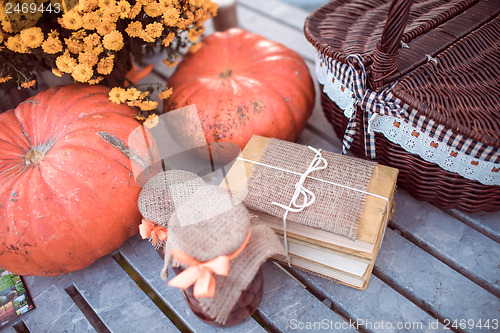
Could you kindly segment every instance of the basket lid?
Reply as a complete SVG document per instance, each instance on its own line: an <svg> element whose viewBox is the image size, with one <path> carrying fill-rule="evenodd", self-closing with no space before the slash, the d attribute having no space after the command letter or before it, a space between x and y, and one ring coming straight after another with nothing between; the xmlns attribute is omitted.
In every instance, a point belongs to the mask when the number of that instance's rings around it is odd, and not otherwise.
<svg viewBox="0 0 500 333"><path fill-rule="evenodd" d="M421 115L450 130L466 138L493 148L490 154L500 149L500 81L498 77L500 69L500 17L496 18L453 45L435 58L436 61L429 62L407 76L393 88L393 94L414 109ZM452 138L443 138L439 138L449 142Z"/></svg>
<svg viewBox="0 0 500 333"><path fill-rule="evenodd" d="M407 22L401 19L402 13L396 11L392 12L392 18L388 18L388 14L391 10L394 2L400 2L404 7L411 1L387 0L332 0L312 13L305 22L304 32L308 41L321 53L338 61L345 63L348 55L357 54L362 56L365 64L370 64L374 61L372 55L383 35L404 28L404 32L400 39L404 42L408 43L463 12L478 1L476 0L414 0L410 10ZM410 59L415 63L421 59ZM391 26L386 28L386 23ZM405 27L399 27L406 23Z"/></svg>

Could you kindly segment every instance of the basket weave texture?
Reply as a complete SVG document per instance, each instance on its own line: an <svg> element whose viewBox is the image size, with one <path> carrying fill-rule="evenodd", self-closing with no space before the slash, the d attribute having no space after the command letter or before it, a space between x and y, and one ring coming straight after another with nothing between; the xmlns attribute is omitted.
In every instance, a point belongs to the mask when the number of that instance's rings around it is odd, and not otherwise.
<svg viewBox="0 0 500 333"><path fill-rule="evenodd" d="M389 93L388 100L395 101L399 110L376 114L385 119L396 119L392 133L397 133L402 122L415 128L414 136L427 135L431 141L432 149L445 151L449 156L445 162L451 165L458 153L467 156L471 169L479 168L492 179L500 173L500 1L434 0L404 1L358 0L334 0L314 12L305 23L305 37L317 48L321 66L325 65L335 73L335 68L349 67L352 55L359 55L366 72L366 89L374 94ZM398 185L406 189L418 199L429 201L442 208L456 208L466 211L494 211L500 209L500 186L467 177L467 167L461 174L447 170L444 164L439 165L426 157L404 149L398 142L375 127L373 156L369 154L367 128L378 122L367 119L366 103L355 103L356 111L350 120L345 111L323 91L321 100L324 112L339 137L344 139L344 146L352 121L356 124L350 151L357 156L375 158L378 162L400 169ZM341 86L356 92L353 76L347 68L345 77L340 76Z"/></svg>

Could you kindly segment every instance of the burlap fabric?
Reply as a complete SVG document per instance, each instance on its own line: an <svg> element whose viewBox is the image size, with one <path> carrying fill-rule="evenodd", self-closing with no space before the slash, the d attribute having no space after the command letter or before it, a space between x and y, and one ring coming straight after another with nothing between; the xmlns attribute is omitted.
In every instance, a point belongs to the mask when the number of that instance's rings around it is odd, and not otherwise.
<svg viewBox="0 0 500 333"><path fill-rule="evenodd" d="M142 189L139 195L138 206L141 213L144 218L154 223L167 228L170 218L177 207L193 195L197 188L205 185L205 181L193 173L180 170L172 170L159 173L149 180ZM164 242L159 241L154 245L158 248L162 246Z"/></svg>
<svg viewBox="0 0 500 333"><path fill-rule="evenodd" d="M298 222L311 227L331 232L354 240L357 232L357 225L365 204L366 194L315 180L307 178L303 186L316 195L316 201L301 212L290 212L287 217L288 221ZM281 218L286 210L270 203L277 202L288 206L295 190L295 185L301 176L259 165L256 165L248 184L248 194L244 202L248 208L266 213ZM377 164L373 162L325 151L320 152L326 160L329 166L325 169L312 172L310 176L335 183L349 186L366 192L375 164ZM270 138L258 162L303 174L316 154L308 147L294 143Z"/></svg>
<svg viewBox="0 0 500 333"><path fill-rule="evenodd" d="M250 240L241 253L231 261L229 273L227 277L215 275L216 287L214 296L210 298L200 298L199 302L203 310L220 324L224 324L241 294L249 285L264 262L272 256L286 260L284 250L279 240L270 228L263 224L255 222L251 222L252 218L245 207L240 203L228 205L228 194L227 190L214 186L205 186L198 189L193 196L180 206L173 215L169 223L169 236L165 244L165 263L162 272L162 276L166 281L169 266L179 267L179 264L170 256L169 249L179 249L197 260L204 262L221 255L230 255L238 249L246 238L249 228L251 232ZM208 219L199 222L199 217L195 217L195 221L180 221L179 216L189 219L189 212L204 211Z"/></svg>

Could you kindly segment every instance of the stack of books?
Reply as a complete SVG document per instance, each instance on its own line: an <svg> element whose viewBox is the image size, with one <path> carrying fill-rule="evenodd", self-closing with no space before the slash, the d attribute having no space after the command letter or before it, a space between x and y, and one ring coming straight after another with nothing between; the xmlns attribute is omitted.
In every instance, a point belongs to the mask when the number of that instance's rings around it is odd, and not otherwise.
<svg viewBox="0 0 500 333"><path fill-rule="evenodd" d="M367 192L389 199L389 203L385 200L375 196L367 195L362 214L358 222L356 239L353 240L330 232L318 229L295 222L287 221L286 230L289 257L290 257L291 266L354 288L363 290L367 287L387 225L388 221L392 216L394 209L393 197L395 192L398 170L378 164L373 169ZM253 163L237 160L227 174L221 185L234 192L238 192L245 189L245 184L255 166ZM254 136L242 152L241 157L248 160L257 161L269 139L261 137ZM261 212L254 212L260 220L270 226L283 239L283 222L282 217L271 216Z"/></svg>

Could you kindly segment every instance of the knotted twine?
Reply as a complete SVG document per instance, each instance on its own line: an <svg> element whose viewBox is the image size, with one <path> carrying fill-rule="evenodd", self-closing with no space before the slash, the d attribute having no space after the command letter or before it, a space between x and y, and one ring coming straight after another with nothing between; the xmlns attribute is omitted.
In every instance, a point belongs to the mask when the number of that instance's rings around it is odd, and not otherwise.
<svg viewBox="0 0 500 333"><path fill-rule="evenodd" d="M142 189L139 195L138 206L143 218L151 222L164 228L168 228L168 223L173 213L178 206L192 196L195 191L200 187L205 185L205 181L193 173L181 170L171 170L159 173L149 180ZM156 241L152 235L148 238L157 249L164 245L164 241Z"/></svg>
<svg viewBox="0 0 500 333"><path fill-rule="evenodd" d="M241 245L250 231L250 238L240 254L230 261L229 275L225 276L214 274L215 282L215 295L209 298L203 297L198 300L203 311L219 323L224 324L241 294L249 285L264 262L272 256L282 260L286 260L286 255L280 242L272 230L264 224L255 221L242 203L227 200L229 192L219 187L206 185L197 189L192 197L179 206L172 216L169 222L169 236L165 244L165 259L162 277L167 280L169 266L188 268L175 261L170 252L171 249L180 250L194 259L201 262L206 262L220 256L233 254ZM204 213L205 219L199 217Z"/></svg>
<svg viewBox="0 0 500 333"><path fill-rule="evenodd" d="M353 240L356 238L358 222L364 209L367 189L375 164L377 163L321 150L320 156L325 160L326 167L322 167L321 162L318 158L319 151L302 145L276 139L270 139L252 173L248 183L248 194L244 202L248 208L281 218L285 214L287 220L340 235ZM297 204L297 209L288 210L285 206L290 206L296 192L296 184L305 189L302 195L304 201ZM313 204L307 204L311 196L310 192L314 194ZM345 185L335 186L325 182ZM327 182L318 181L311 176Z"/></svg>

